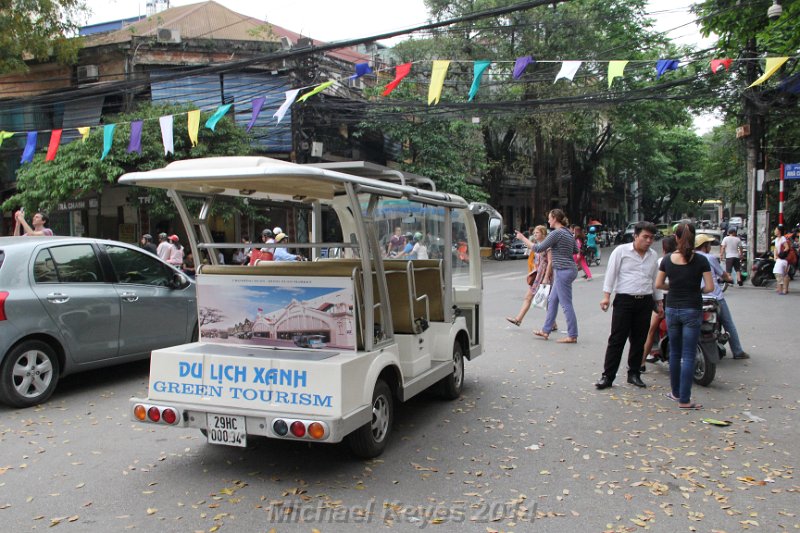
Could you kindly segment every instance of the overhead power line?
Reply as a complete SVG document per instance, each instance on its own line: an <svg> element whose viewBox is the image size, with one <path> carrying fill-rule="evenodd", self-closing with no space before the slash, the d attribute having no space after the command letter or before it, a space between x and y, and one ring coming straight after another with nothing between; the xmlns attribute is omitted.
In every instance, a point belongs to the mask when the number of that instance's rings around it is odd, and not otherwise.
<svg viewBox="0 0 800 533"><path fill-rule="evenodd" d="M351 47L398 36L484 18L496 17L519 11L567 2L571 0L535 0L507 6L484 10L453 18L436 22L431 22L414 27L358 38L332 42L319 45L311 45L230 62L198 68L191 71L166 75L158 78L158 81L169 81L191 75L217 74L246 68L261 64L304 56L310 54ZM128 91L151 84L150 80L130 80L97 87L87 87L60 91L54 94L41 95L7 101L0 101L0 110L18 106L22 103L36 105L50 104L84 97L105 95L112 91Z"/></svg>

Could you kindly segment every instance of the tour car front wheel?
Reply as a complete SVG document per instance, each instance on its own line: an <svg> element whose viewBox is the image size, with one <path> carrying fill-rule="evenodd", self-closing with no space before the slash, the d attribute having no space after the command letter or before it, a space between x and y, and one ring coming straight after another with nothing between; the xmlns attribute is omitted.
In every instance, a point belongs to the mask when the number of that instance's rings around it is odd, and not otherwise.
<svg viewBox="0 0 800 533"><path fill-rule="evenodd" d="M393 400L392 391L385 381L379 379L375 385L372 398L371 420L356 430L347 437L348 444L353 454L361 458L369 459L379 456L385 448L390 435L393 419Z"/></svg>

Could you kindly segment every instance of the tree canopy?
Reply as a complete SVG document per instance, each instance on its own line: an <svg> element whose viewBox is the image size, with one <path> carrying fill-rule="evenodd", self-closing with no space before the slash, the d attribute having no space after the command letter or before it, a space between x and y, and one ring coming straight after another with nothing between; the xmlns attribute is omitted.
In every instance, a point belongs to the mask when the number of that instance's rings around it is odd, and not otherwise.
<svg viewBox="0 0 800 533"><path fill-rule="evenodd" d="M0 74L27 71L26 60L47 60L53 58L62 63L71 63L76 59L80 44L79 39L75 39L81 18L87 11L85 0L0 0Z"/></svg>

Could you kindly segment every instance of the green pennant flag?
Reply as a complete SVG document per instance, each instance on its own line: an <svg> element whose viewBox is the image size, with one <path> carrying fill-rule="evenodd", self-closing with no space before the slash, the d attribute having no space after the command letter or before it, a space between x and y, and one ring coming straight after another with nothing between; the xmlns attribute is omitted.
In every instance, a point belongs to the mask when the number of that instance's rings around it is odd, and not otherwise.
<svg viewBox="0 0 800 533"><path fill-rule="evenodd" d="M4 131L0 131L0 147L1 147L5 139L12 137L15 134L12 132Z"/></svg>
<svg viewBox="0 0 800 533"><path fill-rule="evenodd" d="M219 107L213 115L209 118L205 124L205 127L214 131L217 123L228 111L231 108L232 104L226 104Z"/></svg>
<svg viewBox="0 0 800 533"><path fill-rule="evenodd" d="M311 97L321 92L332 85L334 83L334 79L329 81L325 82L318 86L310 92L306 93L297 99L297 102L301 102L306 100Z"/></svg>

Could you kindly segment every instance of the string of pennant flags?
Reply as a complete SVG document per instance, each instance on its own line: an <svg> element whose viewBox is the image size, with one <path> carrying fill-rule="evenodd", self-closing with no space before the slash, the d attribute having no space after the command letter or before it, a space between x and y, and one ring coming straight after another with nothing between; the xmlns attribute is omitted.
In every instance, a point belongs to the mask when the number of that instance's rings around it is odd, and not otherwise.
<svg viewBox="0 0 800 533"><path fill-rule="evenodd" d="M631 63L653 64L652 60L537 60L528 54L513 61L512 78L518 81L530 66L539 63L562 63L553 83L565 79L571 82L584 63L608 63L607 74L608 87L611 88L615 79L624 77L625 68ZM60 144L63 129L24 132L0 131L0 148L5 140L17 135L27 134L27 138L21 159L22 164L32 162L40 132L51 132L45 161L55 160ZM112 148L116 127L120 124L131 124L127 153L142 152L143 119L128 123L117 123L100 126L103 130L103 149L100 159L104 160ZM272 116L279 124L291 106L309 99L333 85L337 80L331 80L318 84L285 91L285 100ZM432 64L427 99L429 106L439 104L450 64L465 61L431 60ZM482 78L492 64L512 63L512 61L499 61L480 60L465 62L473 63L473 77L468 96L468 101L473 101L479 91ZM174 152L173 128L175 115L158 117L165 156ZM763 75L750 84L748 88L761 85L774 75L791 57L767 57ZM420 62L407 62L394 67L394 77L384 88L382 96L389 96L411 72L413 64ZM197 109L176 116L186 115L189 139L193 148L198 142L201 110ZM678 59L660 59L655 62L656 80L668 72L677 70L683 63ZM735 61L753 61L749 59L718 58L710 60L710 68L713 75L723 69L727 72ZM225 104L218 107L205 124L205 128L214 131L217 124L231 109L232 104ZM252 129L261 112L267 97L258 97L252 100L252 116L246 127L248 132ZM355 72L349 79L355 79L374 72L368 63L355 64ZM90 133L90 126L76 128L85 143ZM300 96L300 91L310 90Z"/></svg>

